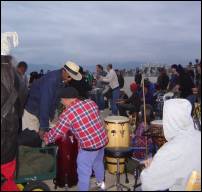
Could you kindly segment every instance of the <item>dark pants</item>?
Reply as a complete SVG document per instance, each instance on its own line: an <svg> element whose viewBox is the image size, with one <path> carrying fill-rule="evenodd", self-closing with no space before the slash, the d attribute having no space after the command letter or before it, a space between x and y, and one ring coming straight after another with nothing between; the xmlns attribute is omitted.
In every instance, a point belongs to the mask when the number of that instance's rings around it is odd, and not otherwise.
<svg viewBox="0 0 202 192"><path fill-rule="evenodd" d="M116 103L117 101L120 97L120 88L119 87L112 90L111 107L112 113L114 115L118 115L118 107Z"/></svg>
<svg viewBox="0 0 202 192"><path fill-rule="evenodd" d="M121 116L127 116L127 113L125 112L130 111L128 112L132 113L137 111L135 106L131 104L120 104L118 105L119 113Z"/></svg>
<svg viewBox="0 0 202 192"><path fill-rule="evenodd" d="M22 131L22 118L19 118L19 126L18 133L19 135Z"/></svg>

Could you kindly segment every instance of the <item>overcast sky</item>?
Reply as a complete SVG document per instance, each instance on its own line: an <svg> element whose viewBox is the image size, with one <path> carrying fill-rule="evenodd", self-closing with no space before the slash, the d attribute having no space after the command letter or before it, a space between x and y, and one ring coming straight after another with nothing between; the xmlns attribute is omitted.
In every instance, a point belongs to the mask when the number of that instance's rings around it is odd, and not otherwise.
<svg viewBox="0 0 202 192"><path fill-rule="evenodd" d="M113 2L90 2L86 1L82 2L46 2L22 2L18 1L14 2L8 2L4 1L1 5L1 32L10 31L14 31L18 32L20 43L18 48L13 50L13 54L20 60L24 60L33 64L44 64L59 65L67 60L73 60L81 65L91 65L99 63L121 63L135 61L163 63L180 63L184 64L191 60L195 60L195 58L201 58L201 2L182 2L150 2L129 2L125 1Z"/></svg>

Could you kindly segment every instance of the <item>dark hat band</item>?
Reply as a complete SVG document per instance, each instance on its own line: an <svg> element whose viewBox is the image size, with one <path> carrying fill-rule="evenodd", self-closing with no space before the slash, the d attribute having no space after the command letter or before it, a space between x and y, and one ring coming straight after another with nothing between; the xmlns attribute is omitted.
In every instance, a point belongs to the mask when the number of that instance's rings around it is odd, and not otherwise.
<svg viewBox="0 0 202 192"><path fill-rule="evenodd" d="M71 73L75 75L79 74L68 67L69 66L64 65L64 68Z"/></svg>

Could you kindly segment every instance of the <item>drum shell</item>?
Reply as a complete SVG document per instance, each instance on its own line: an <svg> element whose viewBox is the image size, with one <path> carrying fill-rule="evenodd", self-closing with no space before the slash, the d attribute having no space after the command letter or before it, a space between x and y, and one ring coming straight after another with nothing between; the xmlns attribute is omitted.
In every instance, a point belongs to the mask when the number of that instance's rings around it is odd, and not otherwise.
<svg viewBox="0 0 202 192"><path fill-rule="evenodd" d="M106 147L129 147L130 143L129 123L129 122L122 123L118 123L106 122L105 120L105 123L109 140L109 142Z"/></svg>
<svg viewBox="0 0 202 192"><path fill-rule="evenodd" d="M107 169L109 172L109 173L114 174L116 174L117 170L117 160L116 158L106 157ZM120 169L120 172L121 174L124 173L125 159L126 158L121 158L119 159L120 161L119 160L120 167L119 165Z"/></svg>
<svg viewBox="0 0 202 192"><path fill-rule="evenodd" d="M77 170L77 166L76 162L78 153L78 145L77 141L75 137L71 132L72 131L68 131L65 136L65 138L61 138L56 141L56 143L58 146L57 165L57 172L56 177L54 180L54 184L57 186L61 187L65 187L66 184L70 187L77 185L78 179Z"/></svg>

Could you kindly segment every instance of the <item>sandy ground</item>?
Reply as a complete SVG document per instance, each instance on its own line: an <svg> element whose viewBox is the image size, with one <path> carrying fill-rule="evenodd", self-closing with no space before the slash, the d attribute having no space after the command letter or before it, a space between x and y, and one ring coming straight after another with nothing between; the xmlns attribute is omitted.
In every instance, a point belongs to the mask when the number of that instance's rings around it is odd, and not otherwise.
<svg viewBox="0 0 202 192"><path fill-rule="evenodd" d="M129 183L126 184L125 181L125 174L122 174L121 177L121 183L128 187L133 191L134 179L133 175L129 174L128 173ZM106 180L106 188L107 188L115 183L115 175L109 174L107 170L105 174ZM66 191L67 189L63 188L59 188L55 189L52 180L45 181L45 183L50 187L51 191ZM90 184L90 191L97 191L96 185L95 182L96 184L96 179L94 178L92 178ZM69 191L78 191L77 186L70 188L68 188L68 192ZM116 190L115 186L114 188L110 189L110 191L116 191Z"/></svg>

